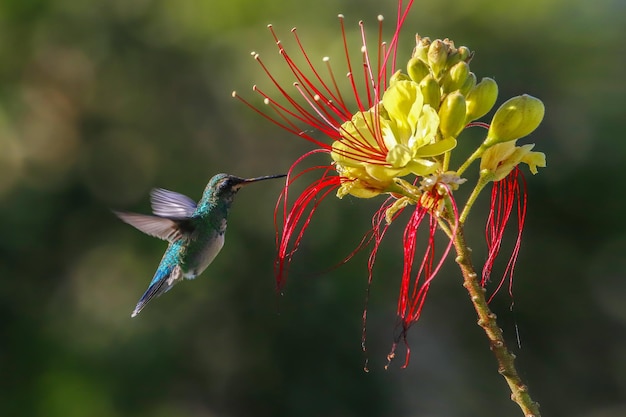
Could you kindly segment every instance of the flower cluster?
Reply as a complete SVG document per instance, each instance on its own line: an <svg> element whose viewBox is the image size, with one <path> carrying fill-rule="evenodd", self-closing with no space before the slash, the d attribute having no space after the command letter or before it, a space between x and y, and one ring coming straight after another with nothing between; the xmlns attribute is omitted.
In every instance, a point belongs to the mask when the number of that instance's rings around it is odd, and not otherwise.
<svg viewBox="0 0 626 417"><path fill-rule="evenodd" d="M456 47L453 41L416 36L416 44L403 71L396 69L399 34L411 5L411 0L405 8L399 6L396 29L389 43L382 41L382 17L379 17L379 35L372 51L367 42L364 25L360 22L363 85L359 85L353 71L343 18L340 14L341 31L346 55L347 79L355 104L351 106L340 89L329 58L322 59L327 76L311 62L294 28L293 32L305 67L298 66L270 26L280 54L294 75L293 94L276 79L257 54L253 54L277 89L278 98L256 87L252 89L262 96L267 108L260 109L234 92L234 96L277 125L315 144L317 148L297 160L291 168L282 197L282 227L277 236L278 251L277 268L278 285L282 286L289 263L318 204L335 190L339 199L349 195L359 198L372 198L384 193L388 197L373 217L370 241L374 243L368 266L371 280L373 264L381 241L390 224L407 208L413 207L403 238L403 268L397 312L402 329L395 344L405 338L407 329L419 318L427 292L478 194L487 183L495 183L488 229L489 259L484 269L483 280L486 285L495 257L500 249L504 229L517 201L520 237L526 205L519 181L519 164L526 163L533 174L546 163L544 154L532 151L534 145L517 145L516 141L535 130L543 118L544 108L541 101L529 95L513 97L500 106L489 124L476 121L490 112L497 100L498 86L492 78L478 79L469 66L474 54L466 46ZM288 198L289 187L302 175L297 168L307 156L319 153L329 154L328 164L305 169L320 169L322 175L291 203ZM488 128L486 138L458 168L451 167L451 157L460 135L466 128L476 126ZM480 159L480 178L460 215L454 193L465 180L462 175L476 159ZM419 251L423 255L418 267L413 268L417 250L417 232L424 219L428 219L427 246ZM307 125L326 134L328 141L320 141L303 130L301 125ZM441 229L447 237L447 245L435 252L435 234ZM519 238L509 269L511 273L519 246Z"/></svg>

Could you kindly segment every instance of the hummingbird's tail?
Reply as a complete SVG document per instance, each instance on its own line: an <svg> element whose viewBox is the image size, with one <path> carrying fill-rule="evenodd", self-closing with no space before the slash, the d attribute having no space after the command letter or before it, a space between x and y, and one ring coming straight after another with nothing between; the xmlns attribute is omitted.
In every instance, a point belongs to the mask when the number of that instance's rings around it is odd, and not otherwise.
<svg viewBox="0 0 626 417"><path fill-rule="evenodd" d="M130 317L136 317L146 305L150 301L166 292L173 287L173 285L182 279L182 271L179 265L164 267L166 268L160 267L158 268L152 281L147 289L138 302Z"/></svg>

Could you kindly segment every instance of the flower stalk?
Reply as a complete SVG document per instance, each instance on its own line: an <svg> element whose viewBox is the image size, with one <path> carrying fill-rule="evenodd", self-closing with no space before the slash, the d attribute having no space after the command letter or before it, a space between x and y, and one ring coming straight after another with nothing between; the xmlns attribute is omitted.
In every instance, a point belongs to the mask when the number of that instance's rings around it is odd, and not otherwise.
<svg viewBox="0 0 626 417"><path fill-rule="evenodd" d="M455 259L462 273L464 281L463 286L467 290L478 317L478 324L484 331L489 341L490 347L498 363L498 371L505 379L511 391L511 399L518 404L526 417L540 417L539 404L532 399L525 384L520 377L515 366L515 356L507 347L502 331L497 322L497 316L490 310L486 297L486 290L480 283L471 260L471 250L466 243L463 230L463 224L461 223L453 240L453 244L457 255Z"/></svg>

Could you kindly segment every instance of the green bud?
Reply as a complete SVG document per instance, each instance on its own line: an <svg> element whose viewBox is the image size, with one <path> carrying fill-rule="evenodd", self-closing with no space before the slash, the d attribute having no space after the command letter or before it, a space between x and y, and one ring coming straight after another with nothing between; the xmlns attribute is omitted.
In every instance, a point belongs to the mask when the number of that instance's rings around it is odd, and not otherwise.
<svg viewBox="0 0 626 417"><path fill-rule="evenodd" d="M444 92L451 92L460 89L463 85L467 79L469 75L469 66L466 62L461 61L452 66L446 74L443 80L442 85Z"/></svg>
<svg viewBox="0 0 626 417"><path fill-rule="evenodd" d="M448 52L447 48L443 41L437 39L431 43L428 52L428 62L432 70L435 77L437 78L445 67L447 62L447 58Z"/></svg>
<svg viewBox="0 0 626 417"><path fill-rule="evenodd" d="M451 68L459 62L461 61L461 58L456 49L449 49L447 58L446 65L447 68Z"/></svg>
<svg viewBox="0 0 626 417"><path fill-rule="evenodd" d="M460 91L463 95L467 96L470 91L475 87L477 82L476 75L472 72L470 72L466 80L463 85L460 89Z"/></svg>
<svg viewBox="0 0 626 417"><path fill-rule="evenodd" d="M413 51L412 57L420 59L425 62L428 62L428 58L427 56L429 47L431 43L429 36L423 38L416 34L416 45Z"/></svg>
<svg viewBox="0 0 626 417"><path fill-rule="evenodd" d="M408 76L400 71L402 70L397 70L390 78L390 85L394 84L394 83L399 81L410 80L409 76Z"/></svg>
<svg viewBox="0 0 626 417"><path fill-rule="evenodd" d="M495 144L512 141L528 135L538 127L544 117L545 109L544 105L541 100L526 94L514 97L502 104L496 112L490 126L484 145L489 147Z"/></svg>
<svg viewBox="0 0 626 417"><path fill-rule="evenodd" d="M485 77L468 93L466 98L467 102L467 116L466 123L477 119L488 113L494 105L497 99L498 93L498 88L497 83L493 79Z"/></svg>
<svg viewBox="0 0 626 417"><path fill-rule="evenodd" d="M470 63L469 62L473 55L469 48L468 48L464 46L460 46L457 51L462 61Z"/></svg>
<svg viewBox="0 0 626 417"><path fill-rule="evenodd" d="M458 91L448 94L441 105L438 114L440 119L440 123L439 127L444 137L457 137L466 125L465 121L466 117L466 101L464 96Z"/></svg>
<svg viewBox="0 0 626 417"><path fill-rule="evenodd" d="M425 76L419 84L424 100L424 104L428 104L436 111L438 110L440 105L441 95L439 84L435 80L431 74Z"/></svg>
<svg viewBox="0 0 626 417"><path fill-rule="evenodd" d="M408 62L407 69L408 73L412 80L418 83L425 77L430 74L430 70L427 64L421 59L416 57L412 57Z"/></svg>

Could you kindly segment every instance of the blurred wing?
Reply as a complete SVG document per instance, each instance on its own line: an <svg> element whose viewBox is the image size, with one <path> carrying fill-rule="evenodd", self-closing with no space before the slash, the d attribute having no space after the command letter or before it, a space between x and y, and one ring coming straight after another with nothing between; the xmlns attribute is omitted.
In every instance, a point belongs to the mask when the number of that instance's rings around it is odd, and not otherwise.
<svg viewBox="0 0 626 417"><path fill-rule="evenodd" d="M175 192L159 188L156 188L151 191L151 203L153 212L156 216L175 218L190 218L196 209L196 203L190 198L182 194Z"/></svg>
<svg viewBox="0 0 626 417"><path fill-rule="evenodd" d="M149 235L171 242L175 241L183 237L183 233L178 222L170 219L154 216L133 213L125 212L121 212L113 211L122 221Z"/></svg>

